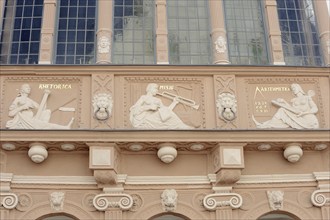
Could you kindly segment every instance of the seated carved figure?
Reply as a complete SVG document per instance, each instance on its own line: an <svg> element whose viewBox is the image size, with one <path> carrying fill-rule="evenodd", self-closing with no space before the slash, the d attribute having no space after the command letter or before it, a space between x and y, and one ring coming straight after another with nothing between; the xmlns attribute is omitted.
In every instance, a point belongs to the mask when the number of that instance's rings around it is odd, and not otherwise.
<svg viewBox="0 0 330 220"><path fill-rule="evenodd" d="M163 105L162 101L159 98L155 97L158 92L158 85L154 83L149 83L146 90L146 95L142 95L134 105L130 109L130 120L134 128L155 129L191 129L191 127L182 122L180 118L173 112L174 107L178 104L178 100L174 99L172 103L168 106Z"/></svg>
<svg viewBox="0 0 330 220"><path fill-rule="evenodd" d="M307 129L314 129L319 128L319 123L317 118L315 114L318 112L318 108L312 99L312 96L314 96L314 92L312 90L308 91L308 94L305 94L300 85L294 83L291 85L291 89L295 97L291 100L291 104L287 103L285 100L280 98L272 101L273 104L280 107L273 117L269 120L262 123L257 122L253 116L253 119L256 124L258 128L284 128Z"/></svg>
<svg viewBox="0 0 330 220"><path fill-rule="evenodd" d="M21 87L20 92L9 107L9 116L14 118L6 122L6 127L10 129L70 129L71 125L73 122L73 117L67 126L50 123L49 121L51 116L51 111L45 108L46 100L50 92L49 90L45 90L44 98L40 105L29 97L31 90L30 84L23 84ZM37 113L34 115L33 109L38 109Z"/></svg>

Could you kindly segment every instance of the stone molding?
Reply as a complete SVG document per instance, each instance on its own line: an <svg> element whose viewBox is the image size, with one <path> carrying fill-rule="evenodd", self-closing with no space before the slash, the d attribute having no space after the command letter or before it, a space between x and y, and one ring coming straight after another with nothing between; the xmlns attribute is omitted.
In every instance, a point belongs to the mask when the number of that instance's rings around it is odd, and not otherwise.
<svg viewBox="0 0 330 220"><path fill-rule="evenodd" d="M2 193L1 191L0 195L1 199L1 206L2 206L6 209L13 209L17 206L18 202L18 197L15 193L11 193L7 192L8 193Z"/></svg>
<svg viewBox="0 0 330 220"><path fill-rule="evenodd" d="M129 194L119 193L103 193L105 194L100 194L94 197L93 202L94 207L98 210L100 211L104 211L109 208L119 208L122 210L129 210L133 205L133 199Z"/></svg>
<svg viewBox="0 0 330 220"><path fill-rule="evenodd" d="M213 193L215 194L210 194L204 197L203 201L203 205L207 210L212 211L216 210L218 206L219 207L222 207L229 206L233 209L235 209L240 208L243 202L243 200L241 196L239 194L235 193Z"/></svg>
<svg viewBox="0 0 330 220"><path fill-rule="evenodd" d="M216 174L209 174L206 176L129 176L126 174L118 174L117 179L118 183L123 183L129 185L145 185L174 184L178 185L185 184L208 184L216 182ZM17 184L41 184L74 185L95 185L97 184L93 176L28 176L14 175L11 173L0 173L1 183L7 182ZM249 184L268 184L279 183L283 184L288 183L299 183L314 182L317 180L329 180L330 172L315 172L312 174L283 174L261 175L241 175L240 179L237 183L238 185Z"/></svg>

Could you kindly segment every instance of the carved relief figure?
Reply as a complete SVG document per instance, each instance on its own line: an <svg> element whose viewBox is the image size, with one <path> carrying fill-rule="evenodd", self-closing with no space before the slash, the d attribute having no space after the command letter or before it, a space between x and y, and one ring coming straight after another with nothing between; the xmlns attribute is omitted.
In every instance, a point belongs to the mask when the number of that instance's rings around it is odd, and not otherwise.
<svg viewBox="0 0 330 220"><path fill-rule="evenodd" d="M43 98L40 105L29 97L31 90L30 84L23 84L18 95L11 104L9 108L9 116L14 118L6 122L6 127L10 129L70 129L74 119L72 118L70 122L66 126L51 123L49 122L51 115L51 111L48 109L46 109L46 102L50 91L45 89ZM35 116L33 110L33 109L37 109Z"/></svg>
<svg viewBox="0 0 330 220"><path fill-rule="evenodd" d="M98 52L102 54L103 53L108 53L110 50L110 42L109 38L105 36L101 36L98 41Z"/></svg>
<svg viewBox="0 0 330 220"><path fill-rule="evenodd" d="M215 42L214 41L216 52L219 53L223 53L225 52L227 48L226 47L226 42L224 38L225 37L219 36Z"/></svg>
<svg viewBox="0 0 330 220"><path fill-rule="evenodd" d="M111 115L112 112L113 102L112 98L110 94L102 93L101 93L94 96L93 100L94 116L99 120L104 120L108 119Z"/></svg>
<svg viewBox="0 0 330 220"><path fill-rule="evenodd" d="M267 194L270 206L272 210L276 210L283 209L283 201L284 193L281 191L267 191Z"/></svg>
<svg viewBox="0 0 330 220"><path fill-rule="evenodd" d="M219 117L224 120L232 121L233 120L236 118L237 106L237 101L234 95L229 93L221 93L223 94L219 94L216 103L217 108Z"/></svg>
<svg viewBox="0 0 330 220"><path fill-rule="evenodd" d="M272 104L280 107L273 117L269 120L265 122L261 123L257 122L253 116L253 119L258 128L284 128L307 129L314 129L319 128L319 123L317 118L315 114L318 112L318 108L312 99L312 95L313 97L315 92L310 89L306 95L299 84L292 84L291 89L295 97L291 100L291 104L287 103L284 99L280 98L272 101Z"/></svg>
<svg viewBox="0 0 330 220"><path fill-rule="evenodd" d="M174 211L176 209L177 203L177 199L178 195L175 189L165 189L161 195L161 200L164 212L165 211Z"/></svg>
<svg viewBox="0 0 330 220"><path fill-rule="evenodd" d="M58 211L63 210L64 200L64 192L53 192L52 194L51 192L50 199L50 204L52 209L56 211Z"/></svg>
<svg viewBox="0 0 330 220"><path fill-rule="evenodd" d="M138 100L130 109L130 120L134 128L155 129L189 129L194 128L187 125L172 111L179 102L179 100L175 97L173 98L173 102L168 106L163 105L162 101L159 98L155 97L158 93L158 84L152 83L147 85L146 94L141 96Z"/></svg>

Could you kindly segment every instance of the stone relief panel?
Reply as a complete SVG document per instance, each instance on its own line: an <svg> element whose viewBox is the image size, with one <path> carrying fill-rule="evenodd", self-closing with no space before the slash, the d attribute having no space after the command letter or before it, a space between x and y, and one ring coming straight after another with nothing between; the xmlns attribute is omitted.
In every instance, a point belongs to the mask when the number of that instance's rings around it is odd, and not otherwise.
<svg viewBox="0 0 330 220"><path fill-rule="evenodd" d="M270 207L273 210L278 210L283 209L284 193L283 191L267 191L267 194Z"/></svg>
<svg viewBox="0 0 330 220"><path fill-rule="evenodd" d="M257 78L253 79L246 79L246 100L249 100L248 106L248 116L250 127L255 127L263 129L267 128L284 129L314 129L321 128L325 126L323 121L324 115L322 103L320 102L321 98L320 86L317 79L309 78Z"/></svg>
<svg viewBox="0 0 330 220"><path fill-rule="evenodd" d="M218 117L226 121L231 121L235 119L236 118L237 110L237 102L236 98L233 94L229 93L222 93L218 95L216 102Z"/></svg>
<svg viewBox="0 0 330 220"><path fill-rule="evenodd" d="M178 194L175 189L167 189L163 191L161 195L161 203L164 211L175 211L175 210L177 206Z"/></svg>
<svg viewBox="0 0 330 220"><path fill-rule="evenodd" d="M69 129L79 127L81 111L81 80L77 77L18 77L6 77L3 82L1 110L1 127L9 129Z"/></svg>
<svg viewBox="0 0 330 220"><path fill-rule="evenodd" d="M237 107L236 94L236 87L235 76L233 75L224 75L222 76L215 76L214 79L215 95L216 99L215 101L217 108L218 115L216 121L217 119L217 126L218 128L229 129L234 129L238 127L237 122L235 119L237 118L237 110L236 105ZM226 118L224 118L222 113L226 113L226 117ZM228 108L228 104L230 104L231 108ZM230 94L230 99L229 97L227 94ZM227 107L223 106L225 103ZM226 101L234 101L232 102L228 102ZM231 120L225 119L227 118Z"/></svg>
<svg viewBox="0 0 330 220"><path fill-rule="evenodd" d="M227 49L227 43L224 37L223 36L219 36L214 43L216 52L219 53L225 53Z"/></svg>
<svg viewBox="0 0 330 220"><path fill-rule="evenodd" d="M94 116L95 118L102 121L105 120L109 119L109 117L111 117L113 105L113 100L111 95L106 93L100 93L95 95L94 94L93 103L92 101Z"/></svg>
<svg viewBox="0 0 330 220"><path fill-rule="evenodd" d="M51 209L55 211L59 211L63 210L65 195L65 193L63 192L52 192L50 195L50 203Z"/></svg>
<svg viewBox="0 0 330 220"><path fill-rule="evenodd" d="M203 104L203 81L197 78L171 77L126 77L124 87L124 109L125 113L124 126L140 129L184 129L205 128L205 116Z"/></svg>
<svg viewBox="0 0 330 220"><path fill-rule="evenodd" d="M92 95L93 99L92 104L94 116L91 123L92 128L101 129L109 128L113 128L113 123L111 117L113 114L114 104L113 100L114 90L114 75L105 73L104 74L100 73L101 74L92 74ZM101 101L98 103L99 107L97 107L97 101ZM103 108L103 110L100 109Z"/></svg>

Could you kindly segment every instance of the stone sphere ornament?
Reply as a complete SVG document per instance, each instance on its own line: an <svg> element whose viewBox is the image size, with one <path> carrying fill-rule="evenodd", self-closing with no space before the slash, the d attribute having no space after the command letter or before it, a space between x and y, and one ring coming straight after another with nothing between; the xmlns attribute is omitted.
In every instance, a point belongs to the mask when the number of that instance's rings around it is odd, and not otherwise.
<svg viewBox="0 0 330 220"><path fill-rule="evenodd" d="M294 163L298 162L303 154L303 152L301 144L295 143L294 143L287 145L287 146L284 151L284 156L289 162Z"/></svg>
<svg viewBox="0 0 330 220"><path fill-rule="evenodd" d="M48 156L48 151L46 149L45 145L44 145L40 143L34 143L30 145L30 148L28 152L28 156L30 157L32 161L36 163L40 163L44 161Z"/></svg>
<svg viewBox="0 0 330 220"><path fill-rule="evenodd" d="M162 144L160 148L157 153L157 155L161 161L163 161L165 163L170 163L175 159L177 155L177 151L174 146L173 144Z"/></svg>

